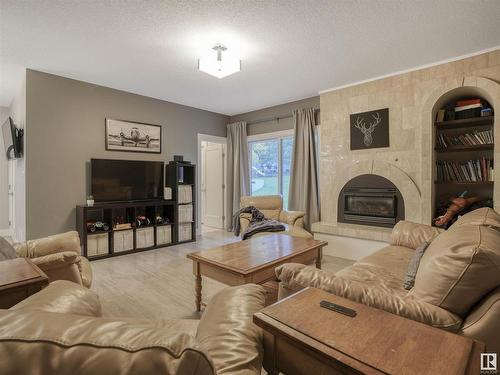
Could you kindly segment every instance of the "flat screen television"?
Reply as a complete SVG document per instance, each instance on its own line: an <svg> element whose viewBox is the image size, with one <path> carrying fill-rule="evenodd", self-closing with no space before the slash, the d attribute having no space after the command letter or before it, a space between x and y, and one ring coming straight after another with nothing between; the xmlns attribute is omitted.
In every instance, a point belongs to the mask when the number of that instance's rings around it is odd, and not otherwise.
<svg viewBox="0 0 500 375"><path fill-rule="evenodd" d="M91 159L91 190L95 202L135 201L163 199L164 183L164 162L142 161L116 160L106 159Z"/></svg>
<svg viewBox="0 0 500 375"><path fill-rule="evenodd" d="M23 129L17 129L11 117L9 117L2 126L2 136L5 149L5 154L8 159L16 159L22 157L22 145Z"/></svg>

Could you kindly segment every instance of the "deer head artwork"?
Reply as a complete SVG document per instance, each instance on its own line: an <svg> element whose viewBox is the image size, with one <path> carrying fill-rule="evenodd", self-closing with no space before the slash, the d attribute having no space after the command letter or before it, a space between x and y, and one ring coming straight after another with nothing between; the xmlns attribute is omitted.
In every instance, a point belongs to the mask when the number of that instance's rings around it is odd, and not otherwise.
<svg viewBox="0 0 500 375"><path fill-rule="evenodd" d="M357 118L355 127L361 131L361 132L364 136L364 142L365 146L369 147L372 143L373 141L373 137L372 135L376 127L380 124L381 120L381 115L377 112L376 114L372 114L373 122L370 122L368 126L365 124L365 120L361 117L360 119L359 115Z"/></svg>

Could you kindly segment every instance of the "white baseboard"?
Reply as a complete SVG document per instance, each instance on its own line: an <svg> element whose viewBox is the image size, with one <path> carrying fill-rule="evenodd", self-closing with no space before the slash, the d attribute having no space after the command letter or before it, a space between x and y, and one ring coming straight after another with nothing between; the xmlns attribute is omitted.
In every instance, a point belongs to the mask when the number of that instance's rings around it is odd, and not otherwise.
<svg viewBox="0 0 500 375"><path fill-rule="evenodd" d="M357 261L362 258L372 254L378 250L388 245L387 243L377 241L362 239L319 233L314 233L314 238L318 240L328 241L328 245L323 250L323 254Z"/></svg>

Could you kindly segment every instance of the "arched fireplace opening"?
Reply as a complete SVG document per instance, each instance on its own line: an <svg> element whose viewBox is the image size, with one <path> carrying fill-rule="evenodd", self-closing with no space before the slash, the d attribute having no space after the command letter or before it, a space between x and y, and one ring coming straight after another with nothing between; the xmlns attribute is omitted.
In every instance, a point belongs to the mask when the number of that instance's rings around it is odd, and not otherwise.
<svg viewBox="0 0 500 375"><path fill-rule="evenodd" d="M385 227L391 228L399 221L405 219L404 204L403 198L397 187L389 180L381 176L373 174L365 174L352 178L342 189L338 199L338 222L365 225Z"/></svg>

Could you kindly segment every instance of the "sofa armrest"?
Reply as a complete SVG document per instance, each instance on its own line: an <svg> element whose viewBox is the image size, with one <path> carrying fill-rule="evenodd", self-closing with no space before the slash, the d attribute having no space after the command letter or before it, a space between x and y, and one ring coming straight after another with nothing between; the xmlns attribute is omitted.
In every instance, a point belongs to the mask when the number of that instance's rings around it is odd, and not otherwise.
<svg viewBox="0 0 500 375"><path fill-rule="evenodd" d="M500 287L498 287L491 292L476 305L465 319L462 327L460 333L485 343L488 352L493 352L500 353L500 338L498 334L500 331Z"/></svg>
<svg viewBox="0 0 500 375"><path fill-rule="evenodd" d="M73 252L63 252L59 253L51 254L30 259L36 265L43 271L48 271L67 266L77 263L79 256Z"/></svg>
<svg viewBox="0 0 500 375"><path fill-rule="evenodd" d="M98 317L102 315L101 306L98 295L94 292L73 282L62 280L51 282L50 285L10 308L10 310L36 310L50 312Z"/></svg>
<svg viewBox="0 0 500 375"><path fill-rule="evenodd" d="M403 220L398 222L394 227L391 234L390 243L391 245L408 247L409 248L415 249L424 242L430 242L444 230L427 225L415 223Z"/></svg>
<svg viewBox="0 0 500 375"><path fill-rule="evenodd" d="M276 269L277 278L289 289L298 289L308 287L315 287L359 303L436 327L454 332L458 331L462 324L462 319L456 315L441 308L419 300L409 294L399 295L391 293L384 289L359 282L338 277L333 273L300 264L291 263L282 265Z"/></svg>
<svg viewBox="0 0 500 375"><path fill-rule="evenodd" d="M196 338L198 346L208 354L214 363L219 375L226 374L242 375L247 374L260 374L263 354L262 341L262 331L252 322L253 314L262 309L265 304L266 293L264 287L253 284L249 284L241 286L226 288L214 296L207 306L199 323Z"/></svg>
<svg viewBox="0 0 500 375"><path fill-rule="evenodd" d="M280 213L279 217L279 221L292 225L297 226L303 227L303 218L305 215L305 213L301 211L292 211L282 210Z"/></svg>
<svg viewBox="0 0 500 375"><path fill-rule="evenodd" d="M81 254L80 243L78 232L74 231L67 232L42 238L28 241L24 243L19 243L14 245L17 254L21 257L34 258L46 255L69 251L79 255Z"/></svg>
<svg viewBox="0 0 500 375"><path fill-rule="evenodd" d="M246 213L242 213L241 215L240 213L240 233L241 233L246 230L250 223L251 219L251 214Z"/></svg>

